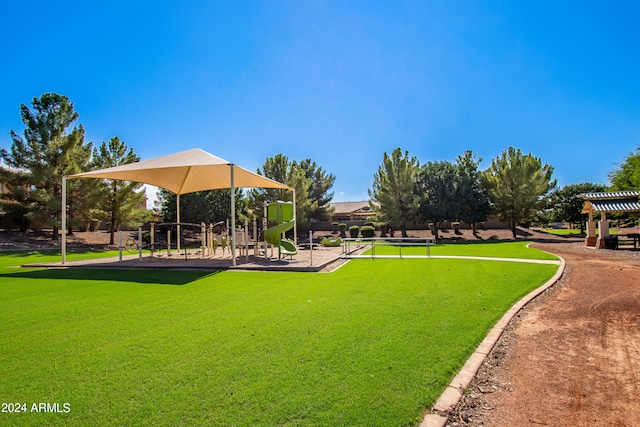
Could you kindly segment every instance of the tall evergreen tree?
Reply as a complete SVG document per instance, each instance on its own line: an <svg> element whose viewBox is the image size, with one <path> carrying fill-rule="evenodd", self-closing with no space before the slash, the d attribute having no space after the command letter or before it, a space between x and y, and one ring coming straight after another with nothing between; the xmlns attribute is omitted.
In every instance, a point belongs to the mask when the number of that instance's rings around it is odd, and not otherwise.
<svg viewBox="0 0 640 427"><path fill-rule="evenodd" d="M419 208L419 201L415 191L416 180L420 165L417 157L409 157L408 151L403 152L398 146L390 155L385 152L383 156L383 161L374 176L372 187L368 191L371 200L370 205L376 212L377 220L388 224L401 230L403 238L407 236L406 227L415 217Z"/></svg>
<svg viewBox="0 0 640 427"><path fill-rule="evenodd" d="M457 157L456 162L457 177L456 180L457 185L456 190L455 205L456 217L453 219L463 221L474 226L479 222L484 222L487 218L491 209L487 192L481 178L481 173L478 166L483 159L477 158L471 150L466 150L464 154Z"/></svg>
<svg viewBox="0 0 640 427"><path fill-rule="evenodd" d="M317 209L318 205L317 201L311 200L309 196L309 190L311 186L311 181L297 162L290 162L288 158L282 154L278 154L265 160L262 169L258 168L257 173L264 176L286 185L295 189L296 201L296 220L298 225L304 225L308 223L311 213ZM263 206L265 202L272 202L277 200L286 201L292 201L292 192L284 189L251 189L248 195L249 199L249 207L256 212L262 212Z"/></svg>
<svg viewBox="0 0 640 427"><path fill-rule="evenodd" d="M5 186L5 190L0 195L0 207L4 210L6 214L21 231L26 231L29 227L31 223L29 208L31 192L27 174L0 167L0 180Z"/></svg>
<svg viewBox="0 0 640 427"><path fill-rule="evenodd" d="M198 224L204 222L207 224L226 220L231 218L230 194L231 189L221 189L219 190L213 190L197 192L186 194L180 196L180 204L181 222L192 223ZM161 189L159 198L163 219L168 222L175 222L177 218L176 203L176 195L167 190ZM236 220L239 224L240 216L246 214L246 203L242 189L235 189L235 198Z"/></svg>
<svg viewBox="0 0 640 427"><path fill-rule="evenodd" d="M439 162L429 162L422 166L418 175L416 189L420 204L418 218L423 221L432 223L434 228L435 237L438 238L438 231L442 221L451 220L456 219L458 172L456 166L447 161L441 161Z"/></svg>
<svg viewBox="0 0 640 427"><path fill-rule="evenodd" d="M118 180L104 180L99 192L101 195L99 203L109 226L110 238L110 244L114 244L115 231L119 230L123 225L130 226L148 221L151 215L149 211L142 207L145 201L146 196L142 189L143 183ZM97 169L113 167L137 162L141 159L135 154L132 148L128 148L125 143L115 136L107 143L103 141L99 148L94 149L93 156L93 166Z"/></svg>
<svg viewBox="0 0 640 427"><path fill-rule="evenodd" d="M41 97L32 99L32 109L22 103L20 107L20 115L25 128L22 137L12 130L10 134L13 143L10 150L1 149L0 156L12 170L3 172L4 179L15 189L20 186L32 189L24 201L28 210L29 219L43 220L53 228L53 238L58 240L58 231L60 226L61 212L62 177L86 170L90 158L91 144L84 144L84 128L80 125L72 127L79 115L74 110L73 105L67 97L53 93L45 93ZM72 180L68 184L68 191L73 193L75 184Z"/></svg>
<svg viewBox="0 0 640 427"><path fill-rule="evenodd" d="M318 207L310 213L310 218L320 221L327 220L332 213L329 208L329 204L333 198L334 193L330 191L335 181L336 177L331 174L327 174L324 169L308 158L299 163L299 167L303 170L307 179L309 179L309 200Z"/></svg>
<svg viewBox="0 0 640 427"><path fill-rule="evenodd" d="M509 222L514 238L516 238L516 225L531 221L537 212L547 204L547 195L556 187L556 180L552 180L553 167L542 163L541 159L530 154L523 155L521 150L511 147L493 160L489 169L485 171L484 178L494 210L498 213L503 221Z"/></svg>

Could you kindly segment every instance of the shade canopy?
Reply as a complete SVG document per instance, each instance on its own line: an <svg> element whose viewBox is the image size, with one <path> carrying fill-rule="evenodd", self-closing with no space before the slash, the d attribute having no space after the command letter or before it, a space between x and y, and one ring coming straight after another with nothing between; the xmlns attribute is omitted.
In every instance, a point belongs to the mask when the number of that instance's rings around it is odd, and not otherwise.
<svg viewBox="0 0 640 427"><path fill-rule="evenodd" d="M63 229L62 240L62 265L66 259L66 178L87 178L120 180L138 182L160 187L177 194L177 222L180 224L179 195L200 191L231 188L230 203L231 207L232 255L232 263L236 266L235 245L236 238L235 215L235 188L268 188L287 189L294 192L293 200L295 204L295 190L279 182L249 171L200 149L196 148L144 161L63 177L62 188L62 225Z"/></svg>
<svg viewBox="0 0 640 427"><path fill-rule="evenodd" d="M240 167L198 148L188 150L152 159L104 169L72 175L67 178L93 178L112 179L139 182L152 185L166 189L178 195L200 191L231 188L272 188L291 189L288 186ZM231 169L233 165L233 184L231 180Z"/></svg>

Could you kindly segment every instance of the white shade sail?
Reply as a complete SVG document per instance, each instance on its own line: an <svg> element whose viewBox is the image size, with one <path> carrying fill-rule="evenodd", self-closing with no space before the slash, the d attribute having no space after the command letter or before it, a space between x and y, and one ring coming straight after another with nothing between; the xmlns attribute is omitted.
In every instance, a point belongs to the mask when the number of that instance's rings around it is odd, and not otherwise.
<svg viewBox="0 0 640 427"><path fill-rule="evenodd" d="M178 195L200 191L231 188L273 188L290 189L288 186L235 165L233 175L233 184L231 180L231 169L232 163L198 148L188 150L152 159L104 169L72 175L67 178L93 178L112 179L139 182L152 185L166 189Z"/></svg>

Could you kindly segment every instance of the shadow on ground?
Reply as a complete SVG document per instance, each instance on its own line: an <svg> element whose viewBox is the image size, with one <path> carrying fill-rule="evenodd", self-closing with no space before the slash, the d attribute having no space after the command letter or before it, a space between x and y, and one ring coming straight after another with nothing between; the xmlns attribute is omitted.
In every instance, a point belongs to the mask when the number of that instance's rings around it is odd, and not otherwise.
<svg viewBox="0 0 640 427"><path fill-rule="evenodd" d="M28 279L65 280L116 281L143 284L174 285L185 285L190 283L219 273L220 272L188 271L144 270L123 270L89 269L45 269L47 270L22 271L0 274L0 282L2 278L13 279L19 278Z"/></svg>

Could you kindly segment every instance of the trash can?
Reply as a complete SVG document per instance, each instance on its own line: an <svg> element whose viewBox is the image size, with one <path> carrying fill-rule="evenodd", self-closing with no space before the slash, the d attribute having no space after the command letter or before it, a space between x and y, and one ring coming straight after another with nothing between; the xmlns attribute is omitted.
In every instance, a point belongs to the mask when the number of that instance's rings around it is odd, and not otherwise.
<svg viewBox="0 0 640 427"><path fill-rule="evenodd" d="M613 235L615 236L605 236L604 239L604 249L618 249L618 236Z"/></svg>

